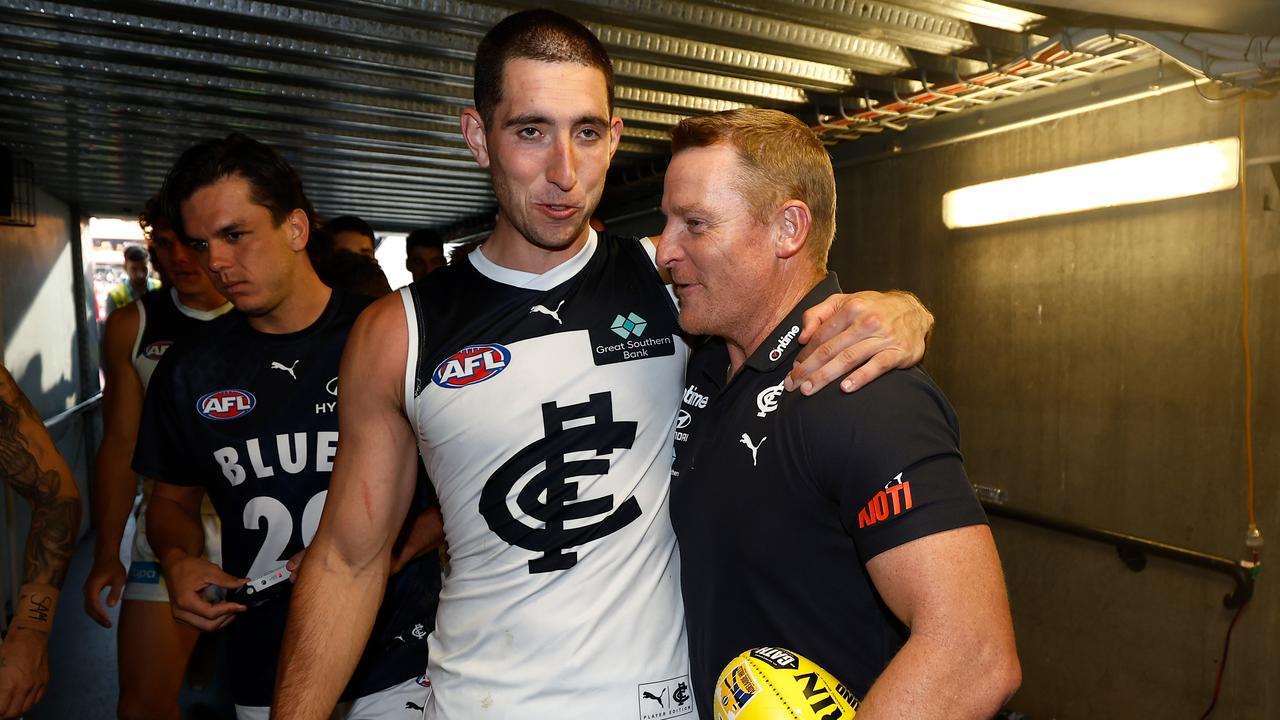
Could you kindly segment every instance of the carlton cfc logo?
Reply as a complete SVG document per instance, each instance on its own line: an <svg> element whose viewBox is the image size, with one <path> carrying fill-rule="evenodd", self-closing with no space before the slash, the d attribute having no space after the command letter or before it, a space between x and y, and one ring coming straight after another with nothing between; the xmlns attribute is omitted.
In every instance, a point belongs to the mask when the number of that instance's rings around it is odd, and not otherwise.
<svg viewBox="0 0 1280 720"><path fill-rule="evenodd" d="M144 351L144 357L153 361L159 361L165 353L173 344L171 341L157 341L147 346Z"/></svg>
<svg viewBox="0 0 1280 720"><path fill-rule="evenodd" d="M234 389L227 389L206 394L197 401L197 410L203 417L213 420L221 421L234 419L246 415L254 408L256 401L253 395L246 391Z"/></svg>
<svg viewBox="0 0 1280 720"><path fill-rule="evenodd" d="M495 376L507 367L511 359L511 352L502 345L493 344L467 346L439 364L433 373L432 380L438 386L448 388L459 388L485 381Z"/></svg>

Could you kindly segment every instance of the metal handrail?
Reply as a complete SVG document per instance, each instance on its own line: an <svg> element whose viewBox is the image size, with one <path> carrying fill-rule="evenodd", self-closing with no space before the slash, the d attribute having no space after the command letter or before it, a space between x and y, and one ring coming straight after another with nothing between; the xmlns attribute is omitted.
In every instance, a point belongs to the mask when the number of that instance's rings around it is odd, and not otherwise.
<svg viewBox="0 0 1280 720"><path fill-rule="evenodd" d="M96 409L101 402L103 395L101 391L86 400L44 421L45 428L50 430L62 423L80 414Z"/></svg>
<svg viewBox="0 0 1280 720"><path fill-rule="evenodd" d="M1124 533L1095 527L1032 511L1009 506L999 501L983 499L981 503L988 514L1042 527L1064 533L1114 545L1124 565L1134 572L1141 572L1146 566L1146 553L1228 575L1235 581L1235 589L1224 597L1224 607L1233 609L1241 607L1251 599L1254 588L1253 564L1243 561L1239 561Z"/></svg>

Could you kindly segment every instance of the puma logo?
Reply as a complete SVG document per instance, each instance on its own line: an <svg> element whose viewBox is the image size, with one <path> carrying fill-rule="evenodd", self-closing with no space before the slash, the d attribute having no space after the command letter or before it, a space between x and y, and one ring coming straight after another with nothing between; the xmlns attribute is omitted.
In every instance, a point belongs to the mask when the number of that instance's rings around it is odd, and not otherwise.
<svg viewBox="0 0 1280 720"><path fill-rule="evenodd" d="M418 705L411 701L407 701L404 709L407 709L420 711L424 711L424 706Z"/></svg>
<svg viewBox="0 0 1280 720"><path fill-rule="evenodd" d="M291 366L286 366L278 362L273 361L271 365L271 369L275 369L283 371L287 373L296 381L296 377L294 369L300 360L295 360Z"/></svg>
<svg viewBox="0 0 1280 720"><path fill-rule="evenodd" d="M763 444L767 437L762 437L758 444L753 444L748 434L743 433L739 441L751 450L753 461L753 467L757 465L757 451Z"/></svg>
<svg viewBox="0 0 1280 720"><path fill-rule="evenodd" d="M642 698L646 699L650 699L656 701L661 707L665 708L665 704L661 696L654 694L648 691L644 691L642 694ZM662 692L662 694L666 694L665 688Z"/></svg>
<svg viewBox="0 0 1280 720"><path fill-rule="evenodd" d="M542 305L536 305L530 308L530 313L539 313L547 315L555 319L557 323L562 325L563 323L559 315L559 312L565 301L561 300L554 311L548 309Z"/></svg>

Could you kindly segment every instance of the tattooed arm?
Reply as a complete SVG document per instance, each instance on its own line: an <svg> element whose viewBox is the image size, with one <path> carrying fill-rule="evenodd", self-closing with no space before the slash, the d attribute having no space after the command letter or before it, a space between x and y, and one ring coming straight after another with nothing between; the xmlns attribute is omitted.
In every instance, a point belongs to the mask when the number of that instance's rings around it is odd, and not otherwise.
<svg viewBox="0 0 1280 720"><path fill-rule="evenodd" d="M31 708L42 696L48 679L47 646L59 593L73 552L81 514L80 500L70 469L57 451L40 418L7 371L0 365L0 479L31 504L31 524L27 539L23 579L17 607L9 633L0 645L0 718L16 718Z"/></svg>

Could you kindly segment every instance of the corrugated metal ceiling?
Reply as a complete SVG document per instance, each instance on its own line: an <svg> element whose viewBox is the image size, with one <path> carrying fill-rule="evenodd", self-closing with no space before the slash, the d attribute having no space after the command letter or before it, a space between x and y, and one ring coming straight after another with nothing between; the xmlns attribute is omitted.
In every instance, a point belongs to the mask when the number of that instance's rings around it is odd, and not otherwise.
<svg viewBox="0 0 1280 720"><path fill-rule="evenodd" d="M544 3L387 0L261 2L249 0L134 0L67 2L0 0L0 141L34 163L37 183L89 214L133 213L158 186L177 152L200 139L239 130L275 145L296 165L322 215L357 213L382 230L483 225L493 212L487 176L475 166L457 131L457 112L471 102L471 59L479 39L492 24L512 11ZM616 63L618 111L627 125L613 177L641 176L665 157L668 128L685 115L747 105L790 109L836 142L876 128L865 117L892 128L893 116L866 112L918 94L929 77L971 77L1026 52L1038 40L1028 35L1041 16L979 0L701 0L597 0L555 3L554 7L587 23L600 36ZM932 117L907 103L912 121Z"/></svg>

